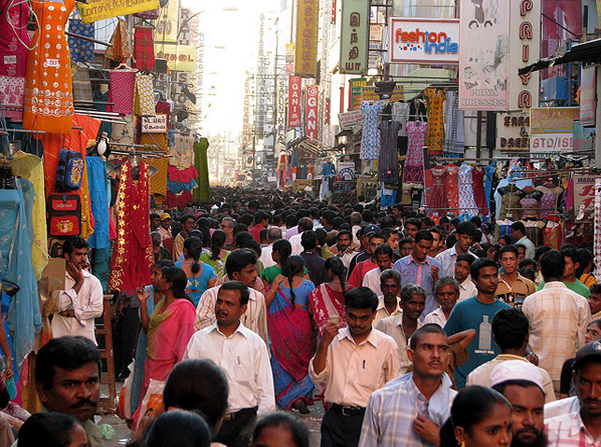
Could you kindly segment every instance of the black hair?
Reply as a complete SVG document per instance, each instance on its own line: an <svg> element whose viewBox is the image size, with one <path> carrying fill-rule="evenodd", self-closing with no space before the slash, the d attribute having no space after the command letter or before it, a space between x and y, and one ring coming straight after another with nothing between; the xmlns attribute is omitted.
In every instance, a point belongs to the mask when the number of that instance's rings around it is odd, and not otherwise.
<svg viewBox="0 0 601 447"><path fill-rule="evenodd" d="M592 285L591 284L589 291L590 289L590 293L594 293L597 294L601 293L601 283L596 283Z"/></svg>
<svg viewBox="0 0 601 447"><path fill-rule="evenodd" d="M274 427L284 427L289 431L296 447L309 447L310 443L310 439L309 432L305 424L295 417L294 415L282 411L267 414L260 418L256 423L253 434L253 440L257 439L265 428Z"/></svg>
<svg viewBox="0 0 601 447"><path fill-rule="evenodd" d="M251 226L251 225L254 221L254 217L252 214L246 213L244 214L242 214L238 220L238 222L243 224L247 226L247 228Z"/></svg>
<svg viewBox="0 0 601 447"><path fill-rule="evenodd" d="M505 241L506 245L511 245L513 241L512 241L511 237L507 235L504 235L499 237L498 241L502 240Z"/></svg>
<svg viewBox="0 0 601 447"><path fill-rule="evenodd" d="M342 229L342 230L339 231L337 235L337 241L341 236L345 235L347 235L350 237L351 241L353 237L351 231Z"/></svg>
<svg viewBox="0 0 601 447"><path fill-rule="evenodd" d="M422 240L428 241L432 241L433 243L433 238L432 233L428 230L419 230L416 234L415 241L416 243Z"/></svg>
<svg viewBox="0 0 601 447"><path fill-rule="evenodd" d="M187 286L188 279L186 273L180 268L174 266L172 267L162 267L162 275L166 280L167 282L171 283L171 290L175 298L182 299L186 299L193 303L192 299L186 294L185 290Z"/></svg>
<svg viewBox="0 0 601 447"><path fill-rule="evenodd" d="M338 277L340 281L342 290L344 291L346 287L345 286L345 280L348 271L342 260L339 257L333 256L325 260L324 266L325 270L330 269L334 275Z"/></svg>
<svg viewBox="0 0 601 447"><path fill-rule="evenodd" d="M473 280L476 281L479 279L479 275L482 268L489 267L494 267L498 270L498 263L493 260L486 258L481 258L476 260L471 264L470 268L470 272Z"/></svg>
<svg viewBox="0 0 601 447"><path fill-rule="evenodd" d="M470 222L472 222L476 228L479 228L481 226L482 222L481 218L478 216L474 216L470 218Z"/></svg>
<svg viewBox="0 0 601 447"><path fill-rule="evenodd" d="M224 245L227 237L226 233L222 230L215 230L211 237L211 259L216 261L218 260L221 249Z"/></svg>
<svg viewBox="0 0 601 447"><path fill-rule="evenodd" d="M534 256L535 261L540 262L540 258L541 258L543 254L551 250L552 250L552 248L548 246L544 245L537 247L535 251L535 258Z"/></svg>
<svg viewBox="0 0 601 447"><path fill-rule="evenodd" d="M345 305L346 310L350 308L363 310L364 309L370 309L374 312L376 311L379 301L377 295L370 289L366 287L360 286L344 293Z"/></svg>
<svg viewBox="0 0 601 447"><path fill-rule="evenodd" d="M235 239L234 244L236 248L244 248L245 244L246 244L250 241L255 239L254 238L248 231L241 231L235 235Z"/></svg>
<svg viewBox="0 0 601 447"><path fill-rule="evenodd" d="M368 239L371 244L371 240L375 238L377 239L381 239L385 242L387 241L387 237L382 233L378 231L379 232L376 232L369 234Z"/></svg>
<svg viewBox="0 0 601 447"><path fill-rule="evenodd" d="M531 266L535 269L537 264L535 260L531 258L523 258L523 259L519 261L518 268L521 269L525 267Z"/></svg>
<svg viewBox="0 0 601 447"><path fill-rule="evenodd" d="M419 230L421 230L422 226L423 226L421 221L413 216L405 221L405 227L410 224L415 226Z"/></svg>
<svg viewBox="0 0 601 447"><path fill-rule="evenodd" d="M279 263L281 267L290 255L291 255L292 251L291 245L289 241L285 239L281 239L273 243L272 247L272 251L276 251L280 256L280 261Z"/></svg>
<svg viewBox="0 0 601 447"><path fill-rule="evenodd" d="M210 447L211 441L211 433L207 424L201 416L194 412L179 410L173 410L162 414L153 422L145 438L144 443L144 447Z"/></svg>
<svg viewBox="0 0 601 447"><path fill-rule="evenodd" d="M380 284L382 285L386 280L391 278L395 280L396 284L400 286L402 278L401 273L397 270L391 268L383 271L380 276Z"/></svg>
<svg viewBox="0 0 601 447"><path fill-rule="evenodd" d="M234 249L228 256L226 260L225 265L226 272L229 278L232 279L235 272L241 272L245 267L251 264L256 266L257 260L257 256L255 252L249 249Z"/></svg>
<svg viewBox="0 0 601 447"><path fill-rule="evenodd" d="M393 257L393 251L390 245L384 243L377 246L374 252L374 256L381 255L388 255L392 261Z"/></svg>
<svg viewBox="0 0 601 447"><path fill-rule="evenodd" d="M420 295L426 298L426 292L424 288L420 286L411 283L407 283L402 287L400 297L402 302L404 303L408 301L416 295Z"/></svg>
<svg viewBox="0 0 601 447"><path fill-rule="evenodd" d="M302 276L305 268L305 262L302 256L294 255L287 258L285 262L282 265L282 275L288 279L290 289L291 301L294 311L295 307L295 297L293 285L293 276Z"/></svg>
<svg viewBox="0 0 601 447"><path fill-rule="evenodd" d="M578 248L577 252L579 259L579 266L576 272L576 277L579 278L584 274L584 270L594 259L592 253L588 250L584 248Z"/></svg>
<svg viewBox="0 0 601 447"><path fill-rule="evenodd" d="M413 239L409 237L404 237L400 239L398 243L399 243L399 248L403 246L402 245L406 244L410 244L413 245Z"/></svg>
<svg viewBox="0 0 601 447"><path fill-rule="evenodd" d="M52 388L55 371L55 367L68 370L76 370L88 363L95 362L98 366L99 375L101 370L100 361L101 357L98 349L94 342L89 339L82 336L62 336L64 337L53 338L40 348L37 355L34 374L36 382L42 385L44 389L49 390Z"/></svg>
<svg viewBox="0 0 601 447"><path fill-rule="evenodd" d="M429 334L441 334L447 337L446 333L444 331L440 325L431 323L430 324L426 324L422 326L415 331L411 337L409 341L410 349L415 350L420 340L424 335Z"/></svg>
<svg viewBox="0 0 601 447"><path fill-rule="evenodd" d="M163 267L171 267L175 266L174 262L170 260L166 259L160 259L152 264L152 267L157 266L162 270Z"/></svg>
<svg viewBox="0 0 601 447"><path fill-rule="evenodd" d="M501 247L498 253L499 260L504 252L505 253L509 252L513 253L516 257L517 258L519 254L517 247L514 245L506 245L502 247Z"/></svg>
<svg viewBox="0 0 601 447"><path fill-rule="evenodd" d="M511 230L522 232L520 233L525 234L525 226L522 222L518 221L512 223L510 227Z"/></svg>
<svg viewBox="0 0 601 447"><path fill-rule="evenodd" d="M317 246L317 237L316 233L312 230L305 230L301 235L301 244L305 251L312 250Z"/></svg>
<svg viewBox="0 0 601 447"><path fill-rule="evenodd" d="M201 267L199 263L199 258L202 252L203 246L201 239L194 236L190 236L184 240L184 250L185 248L189 258L193 258L194 262L191 267L192 274L196 274L200 271Z"/></svg>
<svg viewBox="0 0 601 447"><path fill-rule="evenodd" d="M455 263L460 262L458 261L463 261L467 262L470 267L474 261L474 257L467 253L462 253L456 257L456 259Z"/></svg>
<svg viewBox="0 0 601 447"><path fill-rule="evenodd" d="M163 394L163 401L165 412L173 407L184 410L194 410L199 411L213 432L222 417L226 414L229 391L229 385L225 374L222 369L209 359L188 359L176 364L167 378Z"/></svg>
<svg viewBox="0 0 601 447"><path fill-rule="evenodd" d="M459 391L454 400L451 409L451 416L445 423L441 429L440 433L441 441L441 447L458 447L458 443L455 437L455 427L462 427L465 432L470 433L473 426L482 422L490 415L495 404L504 404L511 410L511 405L503 395L493 389L476 385L465 387Z"/></svg>
<svg viewBox="0 0 601 447"><path fill-rule="evenodd" d="M53 412L45 412L43 413L36 413L27 418L19 430L18 437L17 447L67 447L71 445L71 438L74 428L80 424L78 420L72 416L65 413Z"/></svg>
<svg viewBox="0 0 601 447"><path fill-rule="evenodd" d="M155 213L150 213L149 218L151 222L153 219L160 218L160 215Z"/></svg>
<svg viewBox="0 0 601 447"><path fill-rule="evenodd" d="M475 226L472 222L468 221L464 221L457 224L456 229L456 233L459 235L463 234L466 235L474 237L476 231L476 227Z"/></svg>
<svg viewBox="0 0 601 447"><path fill-rule="evenodd" d="M561 254L565 257L567 257L571 259L574 264L579 263L580 263L580 257L577 249L573 247L568 247L566 248L562 248L561 250Z"/></svg>
<svg viewBox="0 0 601 447"><path fill-rule="evenodd" d="M249 300L250 292L248 288L245 284L240 281L236 280L230 280L221 285L220 289L219 287L218 295L221 290L236 290L240 291L240 306L247 305Z"/></svg>
<svg viewBox="0 0 601 447"><path fill-rule="evenodd" d="M513 308L505 308L498 311L494 316L491 323L493 336L495 341L502 351L510 349L520 349L523 345L529 331L529 323L528 319L520 310Z"/></svg>
<svg viewBox="0 0 601 447"><path fill-rule="evenodd" d="M80 236L71 236L66 239L63 245L63 255L67 254L71 254L75 249L89 248L89 244L85 239Z"/></svg>
<svg viewBox="0 0 601 447"><path fill-rule="evenodd" d="M295 214L288 214L285 219L285 223L287 228L291 228L297 225L298 221L298 220Z"/></svg>
<svg viewBox="0 0 601 447"><path fill-rule="evenodd" d="M563 254L557 250L550 250L545 253L541 256L540 260L541 272L546 283L549 278L557 279L561 280L562 279L565 266L565 260Z"/></svg>

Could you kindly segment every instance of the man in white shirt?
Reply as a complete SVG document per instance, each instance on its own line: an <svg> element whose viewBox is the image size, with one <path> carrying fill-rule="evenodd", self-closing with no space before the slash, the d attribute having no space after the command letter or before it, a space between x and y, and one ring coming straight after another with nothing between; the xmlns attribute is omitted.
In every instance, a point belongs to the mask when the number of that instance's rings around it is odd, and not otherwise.
<svg viewBox="0 0 601 447"><path fill-rule="evenodd" d="M303 250L301 242L302 233L305 231L312 230L313 228L313 221L308 217L304 217L299 220L298 227L298 234L292 236L289 240L292 249L291 254L294 255L299 255Z"/></svg>
<svg viewBox="0 0 601 447"><path fill-rule="evenodd" d="M244 327L240 320L247 309L249 298L249 288L240 281L228 281L220 287L215 305L216 323L195 333L190 340L184 354L184 359L193 358L210 359L223 369L228 379L229 387L228 412L219 432L213 440L231 447L247 447L256 417L275 410L275 400L273 378L266 344L258 335Z"/></svg>
<svg viewBox="0 0 601 447"><path fill-rule="evenodd" d="M460 290L458 281L449 276L444 276L437 281L434 288L434 294L439 307L427 315L426 316L423 321L424 324L437 324L444 328L450 314L458 299Z"/></svg>
<svg viewBox="0 0 601 447"><path fill-rule="evenodd" d="M510 235L515 245L520 245L524 246L526 250L525 255L526 258L534 259L535 255L536 248L533 242L529 240L525 233L525 225L521 222L518 221L513 223L510 227Z"/></svg>
<svg viewBox="0 0 601 447"><path fill-rule="evenodd" d="M471 247L476 229L473 223L469 221L458 223L456 230L456 236L457 240L454 246L437 255L436 258L442 265L440 276L453 276L457 256L464 253L469 254L474 260L478 257L469 252L469 248Z"/></svg>
<svg viewBox="0 0 601 447"><path fill-rule="evenodd" d="M266 344L269 343L267 324L267 310L264 295L253 288L257 281L257 274L256 270L257 256L252 250L246 249L236 249L230 253L226 260L225 266L228 280L238 280L245 284L249 289L249 301L245 311L242 316L241 320L245 327L256 333L264 340ZM219 290L221 286L216 286L209 289L201 296L196 310L195 329L199 330L210 326L216 322L215 305Z"/></svg>
<svg viewBox="0 0 601 447"><path fill-rule="evenodd" d="M309 373L311 380L323 390L324 401L330 403L329 409L324 416L321 429L321 447L343 446L354 447L358 444L366 405L372 392L382 387L389 381L399 375L399 367L396 343L392 338L371 327L378 301L377 296L370 290L364 287L358 287L345 294L345 310L348 327L339 331L337 323L330 321L326 326L316 354L310 362Z"/></svg>
<svg viewBox="0 0 601 447"><path fill-rule="evenodd" d="M458 302L459 302L477 295L477 289L474 283L471 279L470 273L471 265L474 259L469 255L464 253L458 256L457 257L455 265L454 276L459 284L459 295Z"/></svg>
<svg viewBox="0 0 601 447"><path fill-rule="evenodd" d="M399 295L401 288L401 275L399 271L392 269L388 269L383 271L380 277L380 286L383 295L379 297L379 302L373 322L374 327L382 320L388 317L402 315L402 310L400 304L400 299Z"/></svg>
<svg viewBox="0 0 601 447"><path fill-rule="evenodd" d="M382 295L380 278L383 271L392 268L393 254L392 248L387 244L382 244L376 248L375 253L376 263L378 268L371 270L367 273L365 275L362 282L362 286L367 287L376 293L377 297Z"/></svg>
<svg viewBox="0 0 601 447"><path fill-rule="evenodd" d="M579 294L568 289L562 281L565 264L564 256L558 250L551 250L542 255L540 261L541 269L545 283L543 289L527 297L524 301L522 311L529 321L530 331L529 344L534 353L539 356L539 366L549 372L553 381L555 392L560 393L560 379L562 366L566 359L573 357L577 350L584 345L587 327L591 319L590 308L586 299Z"/></svg>
<svg viewBox="0 0 601 447"><path fill-rule="evenodd" d="M66 263L65 289L54 292L53 296L57 304L58 312L53 317L51 326L53 337L59 337L67 335L77 336L78 335L86 337L96 343L94 319L101 316L103 312L103 290L100 281L86 270L88 250L88 243L80 236L72 236L65 241L63 248L63 253Z"/></svg>
<svg viewBox="0 0 601 447"><path fill-rule="evenodd" d="M276 264L272 257L272 253L273 243L278 240L282 238L282 230L278 227L270 227L267 231L267 241L268 245L266 247L262 247L261 255L259 259L265 268L272 266Z"/></svg>

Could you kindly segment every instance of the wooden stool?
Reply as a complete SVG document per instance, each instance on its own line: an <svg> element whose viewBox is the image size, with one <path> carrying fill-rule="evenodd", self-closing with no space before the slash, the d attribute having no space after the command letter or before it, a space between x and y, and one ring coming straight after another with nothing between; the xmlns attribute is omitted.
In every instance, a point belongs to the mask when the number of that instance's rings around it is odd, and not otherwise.
<svg viewBox="0 0 601 447"><path fill-rule="evenodd" d="M96 336L104 336L104 349L99 349L101 357L106 360L107 371L101 371L101 384L108 384L109 394L108 398L101 397L99 403L99 408L106 412L114 412L115 408L116 394L116 381L114 363L112 328L111 318L113 310L110 303L114 295L104 295L103 308L103 324L96 323Z"/></svg>

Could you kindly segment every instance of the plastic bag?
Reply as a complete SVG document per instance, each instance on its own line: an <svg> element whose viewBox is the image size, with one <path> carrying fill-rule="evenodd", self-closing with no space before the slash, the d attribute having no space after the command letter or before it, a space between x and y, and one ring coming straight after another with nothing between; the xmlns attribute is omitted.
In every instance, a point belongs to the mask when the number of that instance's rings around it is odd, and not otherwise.
<svg viewBox="0 0 601 447"><path fill-rule="evenodd" d="M163 413L163 393L165 385L165 381L161 381L150 379L149 386L140 408L139 418L137 430L138 433L142 433L145 426L149 424L154 419Z"/></svg>
<svg viewBox="0 0 601 447"><path fill-rule="evenodd" d="M130 373L126 380L125 380L119 395L119 399L116 411L117 415L122 419L126 420L131 419L132 415L131 408L131 390L133 382L134 373L135 365L135 361L131 361L133 362L128 366Z"/></svg>

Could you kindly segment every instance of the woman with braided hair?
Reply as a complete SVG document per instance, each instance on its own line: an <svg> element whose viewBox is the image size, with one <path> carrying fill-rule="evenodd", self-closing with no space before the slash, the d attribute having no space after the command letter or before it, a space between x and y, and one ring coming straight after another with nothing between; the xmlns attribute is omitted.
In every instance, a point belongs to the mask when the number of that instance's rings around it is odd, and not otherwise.
<svg viewBox="0 0 601 447"><path fill-rule="evenodd" d="M183 252L185 260L175 262L176 267L181 268L186 274L188 280L186 292L192 300L195 307L197 306L201 296L209 288L215 286L216 277L213 268L209 265L199 260L203 247L202 242L198 237L189 236L184 242Z"/></svg>
<svg viewBox="0 0 601 447"><path fill-rule="evenodd" d="M284 409L295 408L305 415L309 412L307 405L312 403L313 384L308 376L308 370L309 362L314 353L315 336L313 330L313 324L311 307L309 301L309 294L316 288L312 282L303 278L305 270L305 264L303 258L295 255L287 258L282 266L282 273L275 278L266 297L266 303L268 307L268 327L271 339L271 347L272 351L271 364L274 376L274 384L277 404Z"/></svg>

